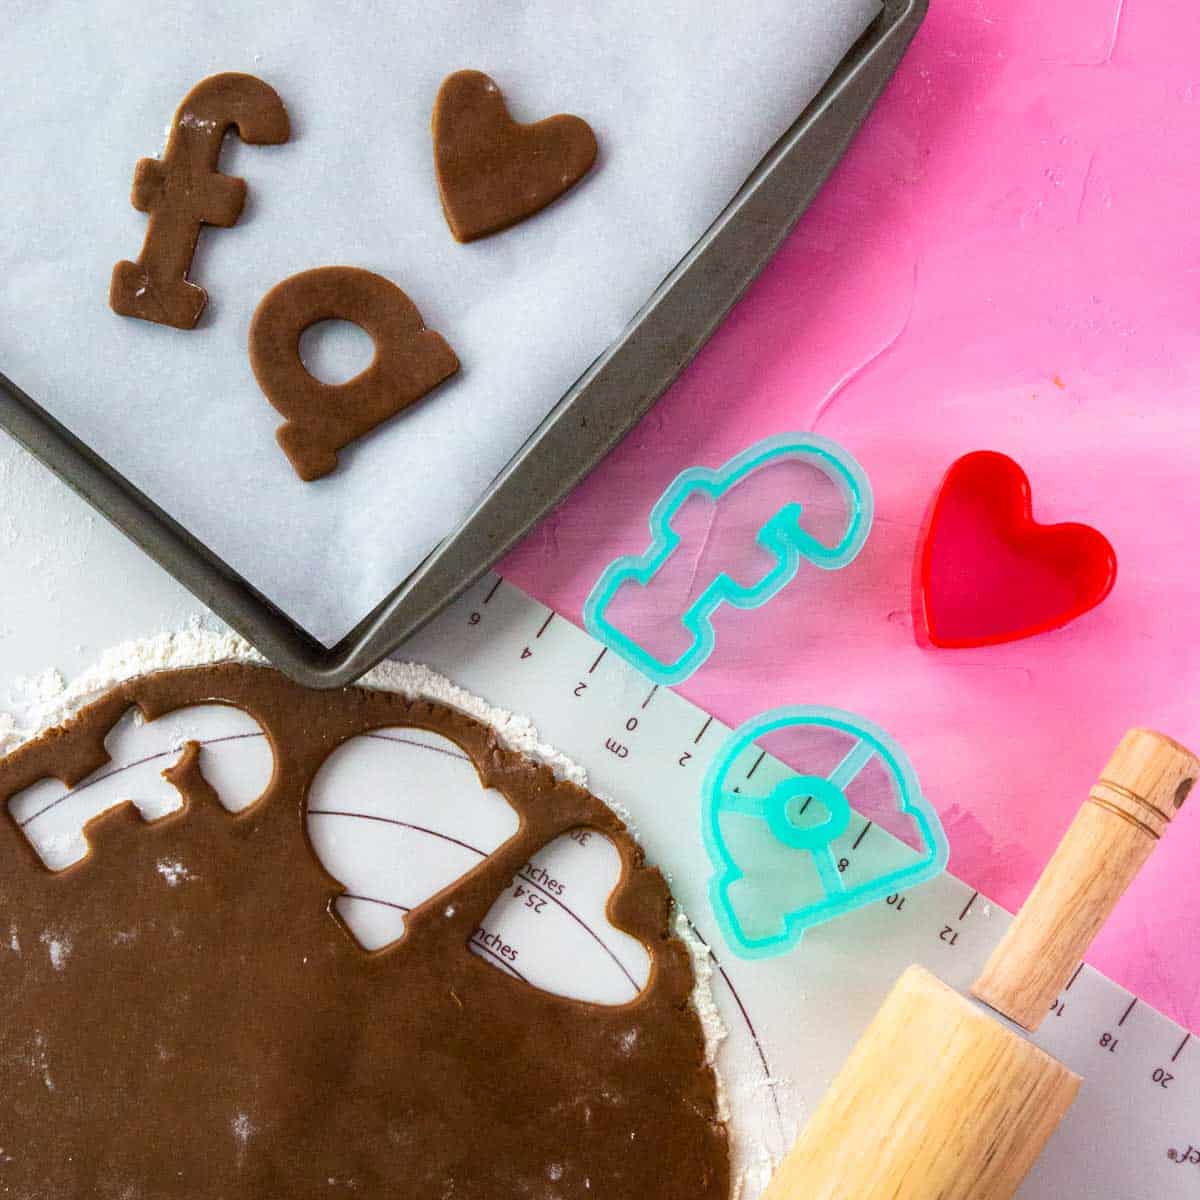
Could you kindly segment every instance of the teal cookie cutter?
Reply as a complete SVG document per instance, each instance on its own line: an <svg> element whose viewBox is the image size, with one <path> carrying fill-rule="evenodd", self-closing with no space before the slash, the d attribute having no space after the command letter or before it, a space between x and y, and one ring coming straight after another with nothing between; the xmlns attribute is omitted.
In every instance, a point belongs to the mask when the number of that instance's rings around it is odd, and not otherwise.
<svg viewBox="0 0 1200 1200"><path fill-rule="evenodd" d="M763 606L794 578L804 560L826 570L840 569L854 560L865 542L873 519L873 497L866 474L854 458L838 444L817 435L796 433L777 436L758 442L715 470L695 466L679 474L652 508L649 520L652 543L642 555L618 557L604 570L584 604L583 615L588 632L660 685L669 686L685 681L711 654L717 640L711 617L723 603L745 610ZM795 459L816 465L837 485L847 506L846 530L836 544L828 547L799 526L802 504L793 501L782 506L760 529L755 540L776 558L776 563L754 584L742 587L722 571L684 612L681 619L692 640L689 648L672 663L660 660L609 621L606 612L622 586L632 582L645 586L666 563L681 542L671 523L689 497L699 492L716 501L752 473L785 459Z"/></svg>
<svg viewBox="0 0 1200 1200"><path fill-rule="evenodd" d="M934 878L946 867L949 855L947 840L937 814L922 793L912 765L902 749L878 726L854 714L823 707L788 707L769 711L743 724L729 736L707 772L703 787L702 832L714 873L709 882L710 901L727 942L741 957L754 958L778 955L798 944L807 929ZM791 910L765 914L776 932L757 936L750 933L731 896L731 888L748 875L736 861L721 823L727 813L760 820L783 847L809 856L824 898ZM888 775L898 810L911 816L922 844L916 861L849 886L839 870L831 843L847 832L852 813L845 789L876 756ZM798 775L785 779L765 795L748 794L730 778L734 765L758 740L772 733L797 726L815 726L846 733L856 741L828 776ZM820 823L804 825L797 820L811 799L817 801L827 816Z"/></svg>

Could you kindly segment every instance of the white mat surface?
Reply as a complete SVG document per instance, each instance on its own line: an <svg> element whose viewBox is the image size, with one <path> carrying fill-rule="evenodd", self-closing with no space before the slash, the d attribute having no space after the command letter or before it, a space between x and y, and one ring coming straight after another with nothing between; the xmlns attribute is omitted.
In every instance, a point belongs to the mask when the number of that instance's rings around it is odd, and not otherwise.
<svg viewBox="0 0 1200 1200"><path fill-rule="evenodd" d="M616 803L634 825L651 861L663 868L678 902L717 957L712 993L728 1034L716 1059L730 1102L735 1171L745 1184L739 1200L754 1200L902 970L917 961L962 991L969 987L1009 923L1007 913L950 875L810 931L798 949L774 959L742 961L722 941L705 894L710 869L697 821L699 782L730 730L668 689L658 689L567 621L494 577L483 580L406 645L405 654L430 664L488 701L534 718L541 735L586 768L591 789ZM1088 966L1069 984L1034 1040L1086 1079L1079 1098L1019 1193L1020 1200L1184 1200L1195 1195L1196 1129L1200 1124L1200 1077L1194 1069L1195 1043L1185 1031ZM355 738L328 760L310 797L309 833L326 867L360 900L338 900L340 913L364 944L378 947L403 931L390 904L413 905L477 861L461 842L491 850L507 831L466 763L423 746L405 729L402 741ZM618 873L611 846L600 837L582 845L567 838L551 843L498 899L471 948L534 986L607 1004L627 1000L645 977L645 955L608 925L603 905ZM178 799L158 774L188 738L206 742L204 771L229 807L240 807L259 795L270 772L270 753L247 715L221 706L199 706L145 725L122 721L106 742L114 763L51 810L64 789L54 780L34 785L13 812L26 825L36 846L68 833L56 852L68 860L79 852L79 823L116 800L132 798L151 816ZM836 848L852 880L877 874L889 852L889 837L856 814ZM57 625L32 622L25 639L49 658L62 640ZM790 773L769 758L754 770L755 785L766 790ZM186 884L187 862L164 862L163 887ZM79 624L98 640L116 631L98 612ZM411 821L425 830L381 827L348 811ZM747 775L757 755L746 752Z"/></svg>

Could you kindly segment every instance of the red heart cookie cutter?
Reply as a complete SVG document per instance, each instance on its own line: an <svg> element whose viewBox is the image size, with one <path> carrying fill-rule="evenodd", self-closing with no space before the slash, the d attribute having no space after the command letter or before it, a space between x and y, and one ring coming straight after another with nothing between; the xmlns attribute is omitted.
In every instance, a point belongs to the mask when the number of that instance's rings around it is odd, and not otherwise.
<svg viewBox="0 0 1200 1200"><path fill-rule="evenodd" d="M945 648L979 647L1020 639L1060 627L1099 604L1113 588L1117 567L1116 554L1107 539L1092 527L1077 523L1042 525L1033 520L1030 481L1020 466L1005 454L979 450L959 458L949 468L930 507L918 549L913 593L914 629L921 644Z"/></svg>

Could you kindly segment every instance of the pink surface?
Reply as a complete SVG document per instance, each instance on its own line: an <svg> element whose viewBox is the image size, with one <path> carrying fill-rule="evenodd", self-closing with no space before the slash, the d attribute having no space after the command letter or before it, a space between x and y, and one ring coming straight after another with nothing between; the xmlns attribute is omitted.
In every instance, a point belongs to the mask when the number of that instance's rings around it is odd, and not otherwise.
<svg viewBox="0 0 1200 1200"><path fill-rule="evenodd" d="M1010 908L1019 905L1124 728L1145 723L1200 746L1200 503L1194 467L1200 448L1200 64L1200 7L1143 0L937 0L902 69L836 175L765 275L681 381L587 483L506 562L512 580L576 618L589 587L612 556L644 548L647 509L677 471L696 462L715 466L759 436L809 428L840 441L866 466L877 496L877 525L859 561L833 578L805 574L764 613L724 622L715 655L681 690L731 723L777 704L818 702L847 707L878 721L906 746L948 829L954 872ZM910 612L911 563L921 518L940 476L956 456L979 447L1009 452L1029 472L1039 521L1086 520L1113 541L1121 567L1113 595L1070 627L1029 640L981 650L921 650L914 640ZM1095 945L1090 961L1192 1029L1199 1030L1200 804L1182 815Z"/></svg>

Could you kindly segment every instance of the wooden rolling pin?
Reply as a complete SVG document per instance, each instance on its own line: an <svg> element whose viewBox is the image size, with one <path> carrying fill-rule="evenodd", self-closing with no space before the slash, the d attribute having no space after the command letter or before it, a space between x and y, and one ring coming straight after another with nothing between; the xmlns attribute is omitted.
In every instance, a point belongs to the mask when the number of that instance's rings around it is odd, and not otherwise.
<svg viewBox="0 0 1200 1200"><path fill-rule="evenodd" d="M763 1200L1005 1200L1013 1196L1074 1099L1081 1082L1068 1068L916 965L903 973L765 1192ZM1148 730L1134 729L1124 737L1035 888L973 989L975 995L1025 1028L1036 1029L1111 910L1144 864L1200 772L1200 761L1177 742Z"/></svg>

